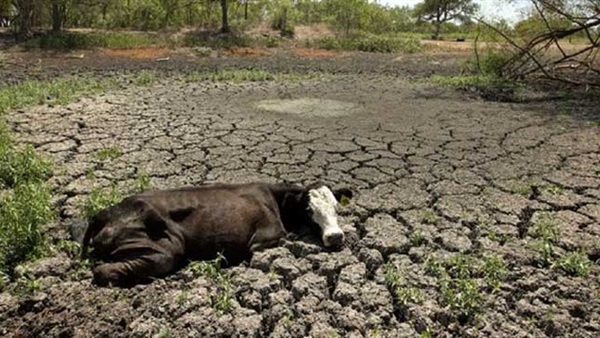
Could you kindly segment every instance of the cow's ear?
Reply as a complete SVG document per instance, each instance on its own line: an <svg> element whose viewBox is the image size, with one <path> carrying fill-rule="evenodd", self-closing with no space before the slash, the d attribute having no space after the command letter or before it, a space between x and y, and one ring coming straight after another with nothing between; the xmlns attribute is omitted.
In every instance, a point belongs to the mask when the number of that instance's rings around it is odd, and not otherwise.
<svg viewBox="0 0 600 338"><path fill-rule="evenodd" d="M147 208L142 215L142 220L150 238L153 239L157 239L165 236L165 233L168 227L166 222L168 221L162 216L158 212L152 208Z"/></svg>
<svg viewBox="0 0 600 338"><path fill-rule="evenodd" d="M349 200L353 198L354 194L354 193L351 189L347 188L341 188L333 191L334 196L338 202L342 205L346 205L349 201Z"/></svg>

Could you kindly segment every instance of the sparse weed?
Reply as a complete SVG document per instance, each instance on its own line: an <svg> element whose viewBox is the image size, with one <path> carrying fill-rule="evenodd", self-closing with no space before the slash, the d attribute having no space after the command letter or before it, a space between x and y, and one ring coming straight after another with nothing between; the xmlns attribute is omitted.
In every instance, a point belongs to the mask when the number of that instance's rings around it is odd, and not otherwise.
<svg viewBox="0 0 600 338"><path fill-rule="evenodd" d="M95 215L100 211L111 206L116 204L120 202L124 197L120 190L118 188L116 183L112 183L110 188L93 187L88 195L86 199L80 207L83 214L86 218L90 218Z"/></svg>
<svg viewBox="0 0 600 338"><path fill-rule="evenodd" d="M136 178L133 190L135 193L139 193L145 191L151 187L151 183L149 175L143 170L139 170Z"/></svg>
<svg viewBox="0 0 600 338"><path fill-rule="evenodd" d="M173 337L173 334L170 328L166 327L162 327L157 334L152 337L155 338L169 338Z"/></svg>
<svg viewBox="0 0 600 338"><path fill-rule="evenodd" d="M81 251L81 246L76 242L72 240L69 240L61 239L54 245L53 246L54 249L60 252L64 252L65 253L70 257L74 258L79 256Z"/></svg>
<svg viewBox="0 0 600 338"><path fill-rule="evenodd" d="M507 277L508 271L506 264L503 259L499 256L495 255L488 255L484 256L482 265L480 266L480 270L483 275L486 282L491 287L494 292L498 290L502 281Z"/></svg>
<svg viewBox="0 0 600 338"><path fill-rule="evenodd" d="M479 311L483 298L476 280L471 278L453 278L442 280L441 285L441 290L444 301L450 308L452 310L458 312L459 318L463 317L466 319L471 318Z"/></svg>
<svg viewBox="0 0 600 338"><path fill-rule="evenodd" d="M420 333L420 337L423 338L433 338L433 335L429 328L428 328L424 330Z"/></svg>
<svg viewBox="0 0 600 338"><path fill-rule="evenodd" d="M411 303L419 303L424 299L423 293L420 289L408 285L400 275L396 267L392 263L387 263L384 267L385 277L385 281L386 285L391 292L394 298L401 307L405 307Z"/></svg>
<svg viewBox="0 0 600 338"><path fill-rule="evenodd" d="M119 148L115 147L109 147L101 150L96 153L95 156L98 159L102 161L107 160L113 160L121 156L122 154L121 150Z"/></svg>
<svg viewBox="0 0 600 338"><path fill-rule="evenodd" d="M542 213L539 217L535 223L529 228L528 233L531 237L537 238L545 242L557 243L560 236L560 232L559 225L556 219L547 213Z"/></svg>
<svg viewBox="0 0 600 338"><path fill-rule="evenodd" d="M527 183L529 182L519 181L513 181L509 186L509 190L511 193L518 194L524 196L530 196L532 192L532 189L531 184Z"/></svg>
<svg viewBox="0 0 600 338"><path fill-rule="evenodd" d="M564 271L568 274L572 276L586 277L589 275L589 271L592 265L592 263L589 259L586 253L582 251L578 251L574 252L571 252L560 258L552 264L553 268L558 268Z"/></svg>
<svg viewBox="0 0 600 338"><path fill-rule="evenodd" d="M411 246L416 247L420 246L426 243L426 240L421 231L417 230L414 230L409 236L409 240L411 244Z"/></svg>
<svg viewBox="0 0 600 338"><path fill-rule="evenodd" d="M559 195L563 193L564 191L564 189L556 185L549 185L544 188L544 190L547 192L552 195Z"/></svg>
<svg viewBox="0 0 600 338"><path fill-rule="evenodd" d="M188 290L183 290L177 295L176 299L176 303L181 306L185 301L186 300L187 300L189 292Z"/></svg>
<svg viewBox="0 0 600 338"><path fill-rule="evenodd" d="M421 221L426 224L433 224L437 223L438 219L438 217L434 211L430 209L427 209L423 211L421 217Z"/></svg>
<svg viewBox="0 0 600 338"><path fill-rule="evenodd" d="M192 262L188 265L187 269L192 272L196 276L203 276L210 280L216 285L216 289L215 293L211 295L211 303L213 308L219 313L228 313L233 307L233 300L235 299L233 283L232 285L230 274L221 269L221 265L225 258L221 254L213 260L209 261L198 261Z"/></svg>
<svg viewBox="0 0 600 338"><path fill-rule="evenodd" d="M141 70L136 76L134 80L134 84L138 86L147 86L152 84L156 81L157 75L155 71Z"/></svg>
<svg viewBox="0 0 600 338"><path fill-rule="evenodd" d="M275 80L276 78L275 74L261 69L242 69L240 70L221 70L213 73L207 72L196 72L188 74L185 79L189 82L201 81L222 82L228 82L228 81L237 83L248 82L271 81Z"/></svg>

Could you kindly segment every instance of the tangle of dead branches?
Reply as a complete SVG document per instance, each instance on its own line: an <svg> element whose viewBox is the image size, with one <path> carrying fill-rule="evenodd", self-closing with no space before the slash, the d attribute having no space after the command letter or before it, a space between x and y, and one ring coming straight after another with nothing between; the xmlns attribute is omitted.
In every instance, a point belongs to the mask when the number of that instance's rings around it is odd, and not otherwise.
<svg viewBox="0 0 600 338"><path fill-rule="evenodd" d="M502 37L510 48L511 54L502 65L501 73L504 77L511 79L540 78L575 85L590 87L600 87L600 60L598 56L600 48L600 0L530 0L533 6L534 17L542 23L545 28L529 37L513 36L480 19L481 23L494 31ZM576 37L578 42L571 44L569 40ZM562 23L557 26L556 22Z"/></svg>

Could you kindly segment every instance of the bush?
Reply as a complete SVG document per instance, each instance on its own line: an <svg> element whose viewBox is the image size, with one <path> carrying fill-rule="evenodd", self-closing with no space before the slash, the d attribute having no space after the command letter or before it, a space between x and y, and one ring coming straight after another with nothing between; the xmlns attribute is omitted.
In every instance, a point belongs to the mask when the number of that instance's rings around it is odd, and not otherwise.
<svg viewBox="0 0 600 338"><path fill-rule="evenodd" d="M381 53L395 53L399 52L408 53L414 53L422 50L422 46L419 40L413 37L386 36L366 34L351 38L341 38L327 37L311 40L307 40L304 44L308 47L313 47L331 50L354 50L366 52Z"/></svg>
<svg viewBox="0 0 600 338"><path fill-rule="evenodd" d="M13 189L0 192L0 274L10 275L13 269L19 262L39 256L43 251L45 244L42 227L53 219L55 215L52 207L50 190L44 183L29 182L18 185Z"/></svg>
<svg viewBox="0 0 600 338"><path fill-rule="evenodd" d="M158 35L148 34L138 34L113 32L93 33L84 33L64 32L58 33L46 34L29 40L24 43L25 46L31 48L56 49L60 50L81 49L104 48L125 49L147 47L153 46L166 47L174 45L174 42L167 38Z"/></svg>
<svg viewBox="0 0 600 338"><path fill-rule="evenodd" d="M0 189L5 188L13 188L22 183L31 182L40 183L50 177L51 171L50 163L38 155L31 146L27 146L21 149L17 149L13 143L4 127L0 125Z"/></svg>

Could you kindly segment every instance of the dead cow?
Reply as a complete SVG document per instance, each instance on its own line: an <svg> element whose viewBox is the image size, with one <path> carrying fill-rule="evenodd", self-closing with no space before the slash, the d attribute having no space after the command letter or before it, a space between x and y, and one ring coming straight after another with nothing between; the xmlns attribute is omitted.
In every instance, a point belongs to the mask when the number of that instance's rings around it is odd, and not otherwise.
<svg viewBox="0 0 600 338"><path fill-rule="evenodd" d="M93 270L94 282L100 285L132 285L169 274L189 260L213 259L220 252L230 264L236 264L251 257L252 252L274 246L289 233L300 233L308 227L320 232L324 246L337 246L343 244L344 234L338 224L336 210L343 195L352 198L352 191L345 189L331 191L326 185L316 184L306 188L284 183L276 184L253 183L249 184L212 184L169 190L151 191L127 198L118 204L102 211L91 218L83 239L83 255L90 246L92 256L104 262Z"/></svg>

